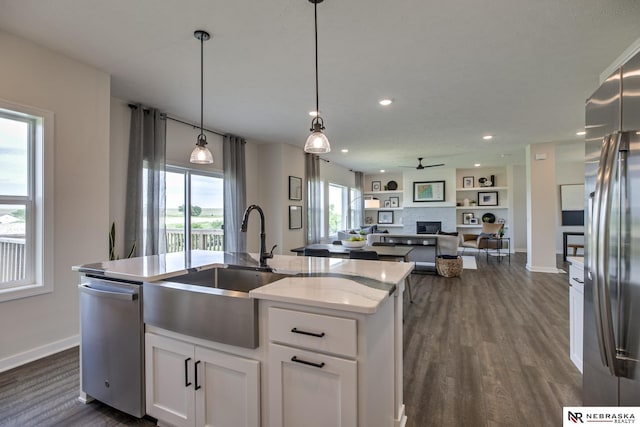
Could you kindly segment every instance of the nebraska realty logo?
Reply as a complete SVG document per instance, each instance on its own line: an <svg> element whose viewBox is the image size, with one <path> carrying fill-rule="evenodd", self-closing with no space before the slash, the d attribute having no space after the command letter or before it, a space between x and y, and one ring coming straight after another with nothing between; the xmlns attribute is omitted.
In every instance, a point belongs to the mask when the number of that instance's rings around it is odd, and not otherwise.
<svg viewBox="0 0 640 427"><path fill-rule="evenodd" d="M627 424L635 424L640 415L640 407L563 407L563 427L574 426L577 424L596 423L600 426Z"/></svg>

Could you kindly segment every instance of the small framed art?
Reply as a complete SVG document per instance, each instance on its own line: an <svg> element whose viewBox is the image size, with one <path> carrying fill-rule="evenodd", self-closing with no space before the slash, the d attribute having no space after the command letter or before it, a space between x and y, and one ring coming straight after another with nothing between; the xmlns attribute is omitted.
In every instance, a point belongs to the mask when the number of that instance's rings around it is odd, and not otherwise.
<svg viewBox="0 0 640 427"><path fill-rule="evenodd" d="M478 206L498 206L498 192L496 191L492 191L488 192L478 192Z"/></svg>
<svg viewBox="0 0 640 427"><path fill-rule="evenodd" d="M472 176L466 176L464 177L463 178L463 188L473 188L474 186L474 177Z"/></svg>
<svg viewBox="0 0 640 427"><path fill-rule="evenodd" d="M302 200L302 178L293 176L289 176L289 200Z"/></svg>
<svg viewBox="0 0 640 427"><path fill-rule="evenodd" d="M372 191L381 191L381 181L372 181Z"/></svg>
<svg viewBox="0 0 640 427"><path fill-rule="evenodd" d="M302 229L302 206L289 205L289 229Z"/></svg>
<svg viewBox="0 0 640 427"><path fill-rule="evenodd" d="M378 211L378 224L393 224L394 220L393 219L393 211Z"/></svg>
<svg viewBox="0 0 640 427"><path fill-rule="evenodd" d="M471 224L471 219L475 218L474 217L474 213L472 212L463 212L462 214L463 224L467 225Z"/></svg>
<svg viewBox="0 0 640 427"><path fill-rule="evenodd" d="M399 197L390 197L390 207L393 208L398 208L399 206Z"/></svg>

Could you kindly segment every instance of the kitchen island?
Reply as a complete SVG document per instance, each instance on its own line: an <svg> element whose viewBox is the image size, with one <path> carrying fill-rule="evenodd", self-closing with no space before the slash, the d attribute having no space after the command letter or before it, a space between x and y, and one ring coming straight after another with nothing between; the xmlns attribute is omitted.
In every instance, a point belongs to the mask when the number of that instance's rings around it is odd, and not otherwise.
<svg viewBox="0 0 640 427"><path fill-rule="evenodd" d="M83 277L143 283L145 386L146 413L170 425L227 425L284 426L293 425L400 426L406 423L402 394L402 294L405 282L413 268L413 263L399 263L277 255L268 262L273 281L242 294L236 291L205 288L198 282L210 271L215 272L216 281L223 269L253 270L262 275L256 254L193 251L180 253L83 265L75 268ZM202 323L226 326L225 318L216 318L214 313L191 310L177 314L172 312L185 305L185 301L169 305L169 310L147 315L161 299L150 297L161 288L178 297L187 293L200 303L221 293L228 297L239 297L255 302L257 331L255 345L233 345L170 326L179 324L163 317L204 316ZM197 277L196 285L189 284L189 277Z"/></svg>

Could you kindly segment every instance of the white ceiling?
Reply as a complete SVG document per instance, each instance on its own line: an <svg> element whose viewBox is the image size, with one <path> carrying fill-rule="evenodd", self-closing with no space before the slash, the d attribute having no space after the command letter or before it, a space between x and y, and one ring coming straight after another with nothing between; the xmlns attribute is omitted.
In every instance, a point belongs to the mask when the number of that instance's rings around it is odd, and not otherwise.
<svg viewBox="0 0 640 427"><path fill-rule="evenodd" d="M391 171L402 165L415 165L417 156L426 157L425 164L445 161L448 166L467 167L476 161L490 166L522 161L525 144L554 141L580 141L574 133L583 126L583 102L598 85L599 75L630 45L640 37L640 2L636 0L467 0L445 1L405 0L327 0L318 5L320 106L333 151L322 157L355 170L374 172L381 167ZM205 126L242 136L254 142L282 142L303 147L311 122L308 112L314 108L313 6L306 0L132 0L0 0L0 28L111 73L113 96L161 108L176 117L199 122L200 44L193 36L194 29L208 30L214 38L205 43ZM384 109L376 101L391 96L396 102ZM486 133L496 135L491 143L480 139Z"/></svg>

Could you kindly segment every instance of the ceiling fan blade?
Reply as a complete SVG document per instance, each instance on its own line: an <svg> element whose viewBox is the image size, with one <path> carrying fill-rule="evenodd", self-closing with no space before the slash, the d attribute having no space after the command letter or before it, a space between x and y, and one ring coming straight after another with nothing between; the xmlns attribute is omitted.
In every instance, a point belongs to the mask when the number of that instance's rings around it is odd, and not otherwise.
<svg viewBox="0 0 640 427"><path fill-rule="evenodd" d="M443 166L446 164L442 163L440 164L436 164L426 165L422 166L425 168L432 167L436 167Z"/></svg>

